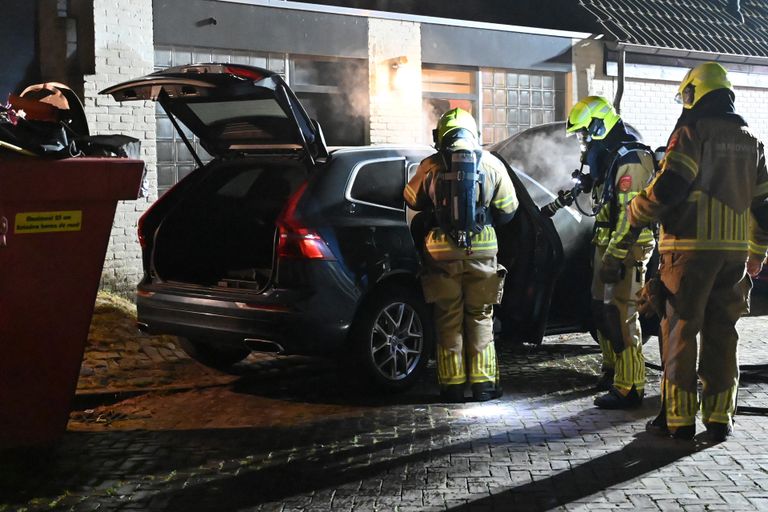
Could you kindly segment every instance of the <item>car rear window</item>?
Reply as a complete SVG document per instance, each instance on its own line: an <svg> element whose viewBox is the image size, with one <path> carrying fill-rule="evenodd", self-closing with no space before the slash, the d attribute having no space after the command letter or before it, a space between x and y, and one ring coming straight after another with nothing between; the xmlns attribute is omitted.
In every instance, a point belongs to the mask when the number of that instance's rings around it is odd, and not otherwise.
<svg viewBox="0 0 768 512"><path fill-rule="evenodd" d="M227 145L232 149L244 149L266 145L273 146L277 144L289 147L298 147L295 133L296 129L295 124L286 114L273 98L232 101L188 102L188 108L208 130L207 137L219 144Z"/></svg>
<svg viewBox="0 0 768 512"><path fill-rule="evenodd" d="M189 107L192 111L200 120L204 125L210 125L236 119L265 117L280 118L286 118L287 116L280 106L271 98L260 99L218 102L211 102L189 103Z"/></svg>

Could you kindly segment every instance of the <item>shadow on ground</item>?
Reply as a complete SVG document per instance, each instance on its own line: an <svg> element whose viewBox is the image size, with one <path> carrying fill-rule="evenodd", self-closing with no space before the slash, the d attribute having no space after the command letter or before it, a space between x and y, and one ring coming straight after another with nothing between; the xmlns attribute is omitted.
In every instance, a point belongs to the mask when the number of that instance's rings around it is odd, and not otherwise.
<svg viewBox="0 0 768 512"><path fill-rule="evenodd" d="M231 386L236 393L249 394L282 400L311 403L359 406L371 406L433 404L440 404L436 373L433 361L422 378L412 389L404 393L383 392L372 387L361 385L342 363L331 360L304 357L278 359L252 364L240 364L236 370L239 377ZM542 402L564 400L568 396L578 398L595 393L590 387L594 384L596 372L596 357L599 353L598 345L555 344L542 346L518 345L498 348L499 358L503 361L501 369L501 380L506 399L541 397ZM563 366L564 360L574 361L571 366ZM467 387L467 400L471 401L471 395ZM279 376L274 370L280 369Z"/></svg>
<svg viewBox="0 0 768 512"><path fill-rule="evenodd" d="M477 426L478 418L450 413L456 408L429 407L399 411L379 409L357 419L320 422L307 427L258 429L202 430L175 432L122 432L95 434L68 434L62 444L49 453L3 461L0 473L0 492L10 504L24 504L28 511L49 510L51 503L64 506L75 500L79 506L106 509L130 502L131 508L229 512L274 502L301 505L302 496L322 494L322 489L335 489L325 505L330 506L332 500L359 500L359 496L376 496L379 492L430 489L430 478L453 471L465 476L472 473L472 459L481 465L479 476L489 475L487 453L526 455L533 447L584 441L598 432L650 417L658 404L651 403L632 413L586 409L572 416L538 422L532 427L493 430L481 428L469 436L465 433ZM591 460L542 482L523 484L509 491L507 499L520 506L523 495L527 507L546 507L555 503L564 503L663 466L691 452L640 439L630 443L626 449ZM516 414L513 406L500 403L495 415ZM29 503L32 497L47 496L45 503ZM365 490L366 481L375 481L375 487ZM604 474L612 474L610 483L605 481ZM78 490L91 488L84 496Z"/></svg>

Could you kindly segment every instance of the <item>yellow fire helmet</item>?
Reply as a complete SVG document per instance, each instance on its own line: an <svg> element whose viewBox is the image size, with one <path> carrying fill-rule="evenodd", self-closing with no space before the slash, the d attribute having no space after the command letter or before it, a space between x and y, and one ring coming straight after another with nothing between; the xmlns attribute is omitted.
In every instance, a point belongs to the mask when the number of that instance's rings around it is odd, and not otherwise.
<svg viewBox="0 0 768 512"><path fill-rule="evenodd" d="M438 121L436 129L433 132L433 137L436 147L440 148L444 138L447 133L458 129L464 129L469 131L476 140L479 136L476 121L470 113L460 108L454 108L444 113Z"/></svg>
<svg viewBox="0 0 768 512"><path fill-rule="evenodd" d="M606 98L599 96L588 96L579 101L570 111L566 125L566 133L570 135L581 132L585 135L588 141L593 139L598 140L604 139L620 119L620 115L615 110L613 106Z"/></svg>
<svg viewBox="0 0 768 512"><path fill-rule="evenodd" d="M705 62L688 71L681 83L675 99L678 103L682 103L685 109L689 109L696 105L702 97L711 92L720 89L726 89L733 90L732 85L727 76L727 70L721 65L715 62Z"/></svg>

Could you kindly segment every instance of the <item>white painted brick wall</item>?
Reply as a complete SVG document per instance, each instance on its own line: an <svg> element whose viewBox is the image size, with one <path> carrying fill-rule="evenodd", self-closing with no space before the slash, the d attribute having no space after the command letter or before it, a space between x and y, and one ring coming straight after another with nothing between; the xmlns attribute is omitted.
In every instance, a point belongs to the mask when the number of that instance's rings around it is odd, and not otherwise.
<svg viewBox="0 0 768 512"><path fill-rule="evenodd" d="M640 131L644 138L644 142L654 148L665 144L682 110L682 106L673 101L679 85L679 80L661 79L661 71L658 77L648 79L626 78L621 105L622 118ZM613 102L616 90L616 78L604 75L602 67L603 57L601 46L592 41L576 41L574 45L573 55L574 69L574 103L581 97L587 95L603 95ZM764 140L768 142L768 88L736 86L736 109L747 121L756 134ZM680 73L680 80L685 72L681 70L677 73L667 73L672 76ZM747 78L746 83L753 82Z"/></svg>
<svg viewBox="0 0 768 512"><path fill-rule="evenodd" d="M118 105L110 96L98 95L99 91L111 85L152 72L154 59L152 5L152 0L94 0L95 64L95 74L85 77L85 109L92 134L124 134L140 139L142 146L142 159L146 162L151 193L149 198L119 202L102 275L102 287L128 292L134 289L142 274L140 248L137 241L136 228L138 219L157 195L155 125L154 104L150 102L132 102Z"/></svg>
<svg viewBox="0 0 768 512"><path fill-rule="evenodd" d="M372 144L393 143L414 143L419 141L422 133L421 66L421 42L420 27L419 23L369 18L369 72L370 94L370 140ZM405 57L408 61L400 64L396 71L391 66L400 57Z"/></svg>

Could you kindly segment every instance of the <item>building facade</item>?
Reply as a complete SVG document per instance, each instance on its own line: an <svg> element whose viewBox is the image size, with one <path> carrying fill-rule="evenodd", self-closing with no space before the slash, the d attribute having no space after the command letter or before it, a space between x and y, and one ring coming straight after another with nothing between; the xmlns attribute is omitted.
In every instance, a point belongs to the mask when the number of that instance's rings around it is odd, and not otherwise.
<svg viewBox="0 0 768 512"><path fill-rule="evenodd" d="M620 105L623 117L643 134L648 145L663 146L681 110L673 99L684 72L698 61L716 58L734 72L738 109L762 138L768 137L768 69L759 61L746 64L744 58L689 52L686 57L635 55L630 48L624 55L627 64L619 65L614 45L588 33L501 25L274 0L93 0L94 72L84 77L85 105L92 133L123 133L141 139L151 196L119 206L104 269L102 287L131 291L142 274L136 227L139 217L156 198L194 168L192 157L164 114L151 103L121 105L97 92L110 85L170 66L207 61L240 63L268 68L284 76L311 115L321 123L329 145L400 143L431 143L431 130L441 112L457 106L470 110L479 121L484 145L497 142L534 125L564 120L571 105L581 96L598 93L612 99L623 88Z"/></svg>

